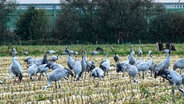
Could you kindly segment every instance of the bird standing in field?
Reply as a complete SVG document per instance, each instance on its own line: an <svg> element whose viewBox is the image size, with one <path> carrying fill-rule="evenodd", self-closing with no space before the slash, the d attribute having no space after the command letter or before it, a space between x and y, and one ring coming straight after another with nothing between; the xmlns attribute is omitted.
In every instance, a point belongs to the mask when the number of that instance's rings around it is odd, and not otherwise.
<svg viewBox="0 0 184 104"><path fill-rule="evenodd" d="M134 65L136 62L136 60L134 56L135 52L136 51L132 50L132 44L130 44L130 54L128 58L129 62L129 64Z"/></svg>
<svg viewBox="0 0 184 104"><path fill-rule="evenodd" d="M106 52L106 59L102 60L102 62L101 62L99 67L108 75L108 73L110 69L110 60L108 58L108 52Z"/></svg>
<svg viewBox="0 0 184 104"><path fill-rule="evenodd" d="M73 75L72 71L66 68L59 68L54 70L49 74L48 79L48 85L43 88L43 90L45 90L52 85L52 81L55 81L55 87L57 88L56 82L58 82L59 83L59 87L60 89L60 82L61 78L63 78L67 80L69 80L68 77L69 75L73 76Z"/></svg>
<svg viewBox="0 0 184 104"><path fill-rule="evenodd" d="M10 66L10 77L9 78L13 77L12 76L12 74L16 76L16 78L17 76L20 82L22 81L23 74L22 71L22 66L20 62L19 62L17 57L14 56L17 54L18 54L15 48L12 48L12 64Z"/></svg>

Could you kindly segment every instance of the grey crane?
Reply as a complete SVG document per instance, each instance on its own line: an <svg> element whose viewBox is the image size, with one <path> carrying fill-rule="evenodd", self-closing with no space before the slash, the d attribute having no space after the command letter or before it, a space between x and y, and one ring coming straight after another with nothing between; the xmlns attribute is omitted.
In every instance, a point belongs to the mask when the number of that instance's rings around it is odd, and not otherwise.
<svg viewBox="0 0 184 104"><path fill-rule="evenodd" d="M79 79L81 76L83 72L82 68L81 61L75 60L73 66L72 65L73 69L73 70L75 74L75 79L76 81L79 80Z"/></svg>
<svg viewBox="0 0 184 104"><path fill-rule="evenodd" d="M72 71L66 68L59 68L54 70L50 73L49 72L48 81L48 85L43 88L43 90L45 90L52 85L52 81L55 81L55 86L57 89L56 82L58 82L59 83L59 87L60 87L60 83L59 82L61 79L62 78L66 79L67 80L68 80L67 76L71 75L72 77L73 75Z"/></svg>
<svg viewBox="0 0 184 104"><path fill-rule="evenodd" d="M49 69L49 68L45 66L48 64L43 64L38 66L38 71L36 72L41 74L38 76L38 79L41 79L41 76L44 76L45 73L47 79L48 77L47 73Z"/></svg>
<svg viewBox="0 0 184 104"><path fill-rule="evenodd" d="M112 48L111 46L110 48L114 54L113 60L114 58L115 63L119 62L119 56Z"/></svg>
<svg viewBox="0 0 184 104"><path fill-rule="evenodd" d="M86 58L87 60L86 56L86 52L84 51L82 51L82 60L81 61L82 71L86 71L85 72L86 75L87 66L87 62ZM83 80L84 78L84 73L83 75Z"/></svg>
<svg viewBox="0 0 184 104"><path fill-rule="evenodd" d="M41 64L47 64L48 63L47 56L48 55L44 54L43 59Z"/></svg>
<svg viewBox="0 0 184 104"><path fill-rule="evenodd" d="M75 79L76 81L80 79L79 78L81 77L83 71L82 68L81 62L77 60L73 60L73 59L70 54L70 50L68 49L65 50L69 53L68 54L67 63L68 67L74 71L75 75Z"/></svg>
<svg viewBox="0 0 184 104"><path fill-rule="evenodd" d="M31 81L32 79L33 74L34 75L37 76L38 68L38 67L35 62L35 60L31 57L30 57L25 60L23 61L26 62L28 65L28 70L27 68L28 74L28 75L30 78Z"/></svg>
<svg viewBox="0 0 184 104"><path fill-rule="evenodd" d="M120 62L116 64L116 72L119 72L117 73L122 72L122 76L124 77L124 73L125 71L122 67L123 64L129 64L129 62L127 61L122 61L124 62Z"/></svg>
<svg viewBox="0 0 184 104"><path fill-rule="evenodd" d="M99 79L104 78L104 71L100 68L94 68L92 71L91 77L92 76L94 78L98 77Z"/></svg>
<svg viewBox="0 0 184 104"><path fill-rule="evenodd" d="M45 66L49 63L48 62L45 55L44 54L44 58L42 59L35 60L34 58L30 57L29 57L23 61L26 62L28 65L28 70L30 65L31 66L34 67L33 66L36 68L30 68L29 72L27 73L30 73L31 76L31 73L34 73L36 72L37 75L37 73L41 73L40 74L38 78L39 79L41 79L41 75L44 75L45 74L48 78L47 74L48 68ZM37 67L34 65L32 66L32 63L34 63L38 66ZM46 64L41 64L43 63L48 63ZM29 78L32 79L32 78L33 77ZM37 69L38 67L38 71ZM34 74L32 74L34 75L36 74ZM32 69L34 70L31 70Z"/></svg>
<svg viewBox="0 0 184 104"><path fill-rule="evenodd" d="M183 83L183 79L184 81L183 76L184 74L180 75L175 71L171 69L172 70L165 69L161 70L157 73L156 72L157 76L160 76L169 81L170 84L172 84L172 92L174 95L174 86L176 85L179 91L184 95L184 90L182 89L181 88L181 87Z"/></svg>
<svg viewBox="0 0 184 104"><path fill-rule="evenodd" d="M70 51L69 49L66 49L67 53L68 51L67 64L70 69L73 69L74 60L73 59L71 56Z"/></svg>
<svg viewBox="0 0 184 104"><path fill-rule="evenodd" d="M99 67L106 73L107 73L107 76L110 69L110 60L108 58L108 52L106 52L106 59L102 60L102 62L101 62Z"/></svg>
<svg viewBox="0 0 184 104"><path fill-rule="evenodd" d="M157 75L157 74L160 70L169 69L170 63L170 48L169 50L167 49L163 50L164 54L165 52L166 54L167 55L165 59L159 63L155 65L155 68L153 69L155 73L155 75ZM155 77L156 77L157 76L155 76Z"/></svg>
<svg viewBox="0 0 184 104"><path fill-rule="evenodd" d="M136 62L136 60L134 56L135 52L136 51L132 50L132 44L130 44L130 54L128 58L129 62L129 64L134 65Z"/></svg>
<svg viewBox="0 0 184 104"><path fill-rule="evenodd" d="M98 55L99 53L99 51L93 51L89 53L92 55Z"/></svg>
<svg viewBox="0 0 184 104"><path fill-rule="evenodd" d="M148 62L143 62L139 64L136 66L139 72L141 71L143 73L142 78L144 79L145 70L146 71L148 71L152 65L153 61L152 60L151 51L149 51L148 54L150 56L150 60L146 61Z"/></svg>
<svg viewBox="0 0 184 104"><path fill-rule="evenodd" d="M53 54L57 52L59 50L48 50L47 53L49 54Z"/></svg>
<svg viewBox="0 0 184 104"><path fill-rule="evenodd" d="M95 65L93 61L88 61L86 56L87 52L86 51L82 51L82 60L81 61L82 69L85 74L85 75L83 73L83 78L84 80L84 76L86 76L86 72L88 72L88 73L94 69L95 67Z"/></svg>
<svg viewBox="0 0 184 104"><path fill-rule="evenodd" d="M12 64L10 66L10 77L8 78L11 78L12 74L19 78L20 83L21 82L23 75L22 70L22 66L20 62L19 62L17 57L14 56L17 54L18 54L15 48L12 48Z"/></svg>
<svg viewBox="0 0 184 104"><path fill-rule="evenodd" d="M54 61L58 60L59 54L57 56L55 55L50 56L49 61Z"/></svg>
<svg viewBox="0 0 184 104"><path fill-rule="evenodd" d="M120 64L123 71L124 73L124 71L128 72L128 75L133 79L135 83L137 83L139 82L135 79L137 74L138 74L138 70L136 66L135 65L131 65L126 63L122 63ZM130 81L131 81L131 80L130 79Z"/></svg>
<svg viewBox="0 0 184 104"><path fill-rule="evenodd" d="M173 67L173 71L174 70L178 69L176 68L180 69L180 75L182 72L183 67L184 69L184 58L178 60L174 63Z"/></svg>
<svg viewBox="0 0 184 104"><path fill-rule="evenodd" d="M95 67L95 63L92 61L87 61L87 66L86 71L88 72L92 71Z"/></svg>

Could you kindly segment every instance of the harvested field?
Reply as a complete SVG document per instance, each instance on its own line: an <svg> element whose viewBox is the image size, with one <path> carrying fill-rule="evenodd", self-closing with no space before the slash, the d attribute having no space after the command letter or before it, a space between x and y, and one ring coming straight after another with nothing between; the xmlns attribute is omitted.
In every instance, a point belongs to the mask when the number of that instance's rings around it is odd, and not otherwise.
<svg viewBox="0 0 184 104"><path fill-rule="evenodd" d="M22 64L23 68L23 80L20 84L17 78L9 79L9 69L11 62L11 57L0 57L0 68L1 74L0 79L5 83L0 85L0 103L26 103L30 104L34 103L43 104L57 103L64 104L105 104L110 103L108 104L137 103L156 103L154 104L161 103L184 103L184 96L178 91L176 87L175 96L173 96L171 90L172 86L170 85L168 81L163 82L162 78L158 77L157 80L150 76L147 72L144 81L141 77L137 76L138 84L131 82L127 74L127 72L123 78L121 73L116 73L115 68L111 67L109 74L109 76L107 76L102 80L95 79L93 84L93 79L88 72L84 79L81 78L80 81L76 82L72 79L69 82L63 79L61 80L61 84L60 89L58 83L55 87L54 81L52 86L46 90L42 90L43 87L47 85L47 80L44 76L40 81L38 78L33 77L33 81L30 80L27 73L27 69L25 64L23 61L27 57L23 56L18 57L18 58ZM94 56L89 55L87 60L94 60L97 67L101 61L105 57L104 55ZM66 67L67 67L66 61L68 56L60 56L56 63L61 64ZM157 63L164 59L166 55L153 55L153 62ZM171 55L171 64L170 68L172 68L174 62L182 56ZM127 60L125 56L120 56L121 61ZM112 56L108 56L112 63L114 63ZM148 57L146 54L143 59L147 61ZM78 56L77 59L81 59L81 56ZM39 58L43 56L38 56L35 58Z"/></svg>

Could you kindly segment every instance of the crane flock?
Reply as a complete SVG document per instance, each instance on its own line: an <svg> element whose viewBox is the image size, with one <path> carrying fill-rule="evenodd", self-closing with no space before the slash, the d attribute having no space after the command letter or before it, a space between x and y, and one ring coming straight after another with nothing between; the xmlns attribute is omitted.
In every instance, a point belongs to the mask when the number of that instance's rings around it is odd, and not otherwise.
<svg viewBox="0 0 184 104"><path fill-rule="evenodd" d="M56 84L58 82L60 87L60 79L64 78L68 81L70 81L68 76L74 77L74 81L84 80L87 71L93 79L96 78L102 79L102 78L106 77L111 69L111 62L108 57L108 52L106 52L106 56L105 59L103 59L98 67L95 65L95 61L89 60L87 58L87 53L86 51L82 51L82 58L81 60L75 59L73 59L72 55L76 55L79 53L78 52L70 50L70 46L68 46L65 50L66 54L68 55L67 60L66 58L68 68L58 63L57 64L58 57L59 59L59 54L56 56L50 56L50 59L47 59L47 55L51 55L57 52L58 51L50 50L43 55L43 58L38 59L34 59L31 55L23 61L27 64L27 72L30 79L31 80L33 80L32 76L35 76L35 81L38 73L41 75L37 78L40 79L45 74L48 81L48 85L42 88L45 90L52 85L53 80ZM172 86L176 85L179 91L184 95L184 91L181 87L184 82L184 73L182 73L182 69L184 68L184 58L177 60L172 67L174 69L169 69L170 65L170 59L171 49L166 49L162 51L166 54L166 58L158 63L154 63L151 55L152 51L150 49L148 52L149 60L143 60L142 56L143 52L140 46L138 50L139 60L136 60L135 56L135 52L132 48L134 47L131 43L130 45L130 53L126 61L124 61L120 62L120 58L116 52L110 47L114 54L113 58L115 62L116 71L118 72L122 72L124 78L124 73L127 72L130 78L130 83L132 79L134 83L142 83L136 79L137 75L141 75L139 74L142 73L142 80L146 79L145 78L145 73L148 72L154 73L155 77L159 76L169 81L169 83L173 85ZM18 53L15 48L12 48L12 62L10 66L10 74L9 78L11 79L13 75L18 78L18 79L21 83L23 76L23 71L22 65L19 61L19 60L16 56ZM48 69L52 69L52 71L47 76ZM180 74L175 71L176 69L180 69ZM172 91L174 95L174 87ZM4 83L1 80L0 83ZM96 54L91 54L94 55L98 55ZM83 79L80 78L83 76Z"/></svg>

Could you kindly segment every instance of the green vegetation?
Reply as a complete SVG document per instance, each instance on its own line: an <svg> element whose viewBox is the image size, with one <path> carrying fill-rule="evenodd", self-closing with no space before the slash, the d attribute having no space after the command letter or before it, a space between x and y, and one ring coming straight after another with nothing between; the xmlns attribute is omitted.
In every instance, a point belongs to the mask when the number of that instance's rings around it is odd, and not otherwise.
<svg viewBox="0 0 184 104"><path fill-rule="evenodd" d="M90 55L90 52L95 51L97 47L100 47L104 49L104 52L101 52L100 55L105 55L106 52L109 52L110 56L111 55L115 54L111 51L110 47L112 47L114 51L115 50L117 54L125 56L129 54L130 50L130 48L129 44L113 44L93 45L82 45L78 44L80 45L70 45L72 51L73 50L78 51L79 53L79 55L82 50L86 50ZM68 46L66 45L42 45L30 46L32 45L26 46L16 45L12 45L12 47L16 48L19 53L20 56L24 54L23 53L24 51L28 51L30 56L31 55L37 56L42 55L48 51L49 50L58 50L58 54L62 54L60 53L66 50L64 49ZM148 50L151 50L153 54L158 55L162 54L162 52L158 52L157 49L156 44L141 44L141 47L143 50L144 55L147 55ZM174 44L175 47L177 51L172 51L172 54L177 55L184 56L183 50L184 50L183 44ZM0 56L8 56L12 53L8 52L8 46L1 46L0 49ZM133 44L133 50L134 48L137 53L139 45L140 44Z"/></svg>

